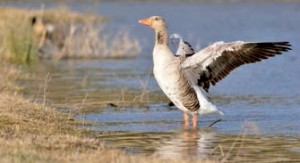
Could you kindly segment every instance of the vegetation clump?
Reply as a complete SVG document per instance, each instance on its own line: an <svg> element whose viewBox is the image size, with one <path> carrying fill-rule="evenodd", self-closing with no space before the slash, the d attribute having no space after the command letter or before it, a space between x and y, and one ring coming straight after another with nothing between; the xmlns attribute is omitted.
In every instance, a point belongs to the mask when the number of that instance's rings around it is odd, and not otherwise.
<svg viewBox="0 0 300 163"><path fill-rule="evenodd" d="M84 58L125 57L135 57L141 50L139 43L137 39L129 35L128 30L121 30L116 32L116 35L109 34L102 32L103 26L108 20L100 16L76 13L65 8L60 8L45 10L34 10L10 8L0 8L1 15L0 16L0 59L20 63L28 63L39 59L40 58L57 59Z"/></svg>

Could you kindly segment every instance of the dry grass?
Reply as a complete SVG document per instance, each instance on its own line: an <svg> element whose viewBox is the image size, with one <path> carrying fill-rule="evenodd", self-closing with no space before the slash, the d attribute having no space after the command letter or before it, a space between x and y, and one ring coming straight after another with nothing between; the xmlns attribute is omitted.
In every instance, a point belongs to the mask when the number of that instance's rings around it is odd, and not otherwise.
<svg viewBox="0 0 300 163"><path fill-rule="evenodd" d="M66 8L59 8L47 10L30 10L11 8L0 8L0 48L1 60L7 60L15 62L28 63L37 59L38 55L45 58L59 59L76 58L115 57L135 57L140 51L139 42L134 38L130 36L127 30L119 30L116 35L102 33L103 23L107 21L107 19L93 15L81 14L71 11ZM49 38L45 35L34 35L31 24L31 19L35 16L39 17L54 26L53 37Z"/></svg>
<svg viewBox="0 0 300 163"><path fill-rule="evenodd" d="M35 59L33 43L33 41L31 37L31 30L29 24L29 19L27 14L22 14L25 13L20 10L11 9L7 8L0 8L0 48L1 60L8 60L18 62L28 62ZM14 21L17 20L19 21Z"/></svg>
<svg viewBox="0 0 300 163"><path fill-rule="evenodd" d="M15 66L10 65L4 62L1 62L0 60L0 67L1 65L0 74L0 92L15 92L21 89L14 81L17 79L23 78L27 78L28 76L28 74L26 74L22 73L21 69Z"/></svg>
<svg viewBox="0 0 300 163"><path fill-rule="evenodd" d="M44 107L41 105L32 103L31 101L27 100L20 96L4 93L0 93L0 162L147 162L169 162L166 160L162 160L148 156L138 155L128 155L118 150L115 150L104 147L100 140L92 138L88 138L85 130L76 128L76 126L82 122L72 121L68 119L68 115L57 111L53 108ZM185 160L184 162L196 162L191 160ZM182 162L180 159L174 162Z"/></svg>
<svg viewBox="0 0 300 163"><path fill-rule="evenodd" d="M51 58L54 59L84 58L124 58L135 57L139 54L141 50L140 45L138 40L130 36L128 29L122 29L118 31L115 35L102 32L104 27L98 25L94 25L90 23L85 23L82 27L78 27L74 24L71 25L68 35L64 38L64 46L60 49L58 49L52 52Z"/></svg>

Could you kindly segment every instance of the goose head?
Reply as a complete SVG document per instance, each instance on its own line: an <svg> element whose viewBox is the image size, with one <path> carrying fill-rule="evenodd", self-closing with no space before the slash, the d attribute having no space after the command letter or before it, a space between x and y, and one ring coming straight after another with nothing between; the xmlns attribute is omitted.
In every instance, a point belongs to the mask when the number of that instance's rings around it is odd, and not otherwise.
<svg viewBox="0 0 300 163"><path fill-rule="evenodd" d="M156 45L160 44L161 45L167 45L168 47L168 33L165 21L164 20L161 16L151 16L151 17L139 20L138 22L141 24L145 25L151 28L155 31L156 38L155 41Z"/></svg>
<svg viewBox="0 0 300 163"><path fill-rule="evenodd" d="M151 16L151 17L143 19L141 19L138 21L139 23L147 26L155 30L155 31L159 31L166 30L166 24L164 20L161 16Z"/></svg>

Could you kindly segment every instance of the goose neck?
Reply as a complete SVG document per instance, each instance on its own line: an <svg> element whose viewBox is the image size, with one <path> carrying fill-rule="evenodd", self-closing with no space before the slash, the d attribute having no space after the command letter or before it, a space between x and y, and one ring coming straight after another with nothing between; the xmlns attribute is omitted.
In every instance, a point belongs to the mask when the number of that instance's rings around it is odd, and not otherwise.
<svg viewBox="0 0 300 163"><path fill-rule="evenodd" d="M156 37L155 40L156 38L155 44L158 45L167 45L168 47L168 33L166 29L161 29L163 30L156 30L155 33Z"/></svg>

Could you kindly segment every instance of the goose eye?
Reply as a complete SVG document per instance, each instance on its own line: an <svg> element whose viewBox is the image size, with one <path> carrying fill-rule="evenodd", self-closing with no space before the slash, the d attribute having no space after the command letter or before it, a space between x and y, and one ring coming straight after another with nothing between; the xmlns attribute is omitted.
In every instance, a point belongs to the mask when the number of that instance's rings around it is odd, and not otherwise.
<svg viewBox="0 0 300 163"><path fill-rule="evenodd" d="M157 16L156 18L155 16L155 20L158 20Z"/></svg>

